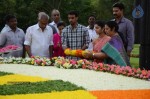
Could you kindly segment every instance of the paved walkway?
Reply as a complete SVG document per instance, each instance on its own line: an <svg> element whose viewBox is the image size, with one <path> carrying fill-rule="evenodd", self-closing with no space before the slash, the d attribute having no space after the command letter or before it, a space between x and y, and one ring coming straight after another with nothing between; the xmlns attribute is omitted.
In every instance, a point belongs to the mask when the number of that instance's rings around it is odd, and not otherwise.
<svg viewBox="0 0 150 99"><path fill-rule="evenodd" d="M0 71L3 71L8 72L21 74L35 76L39 76L45 78L56 80L56 79L60 79L62 80L71 82L79 86L81 86L87 89L88 90L119 90L138 89L150 89L150 81L147 81L134 78L130 77L126 77L121 75L117 75L103 72L97 72L92 70L76 69L62 69L50 66L36 66L20 64L0 64Z"/></svg>

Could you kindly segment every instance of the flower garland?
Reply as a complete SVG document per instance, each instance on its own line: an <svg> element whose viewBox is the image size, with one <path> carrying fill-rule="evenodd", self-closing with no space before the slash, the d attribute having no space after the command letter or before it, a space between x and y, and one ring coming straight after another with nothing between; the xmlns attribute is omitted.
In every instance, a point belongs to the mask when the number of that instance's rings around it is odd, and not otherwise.
<svg viewBox="0 0 150 99"><path fill-rule="evenodd" d="M76 49L78 50L72 50L69 48L68 48L64 50L65 55L69 56L73 56L83 58L83 56L86 52L86 50Z"/></svg>
<svg viewBox="0 0 150 99"><path fill-rule="evenodd" d="M99 71L107 72L119 75L124 75L129 77L133 77L147 80L150 80L150 70L141 70L139 67L138 69L132 68L128 66L124 67L120 67L119 65L112 65L100 63L93 62L85 59L79 60L78 61L66 59L63 57L54 57L51 59L41 57L37 56L36 57L26 58L22 59L24 58L18 58L12 57L8 58L4 58L2 59L1 57L0 63L15 64L26 64L42 66L51 66L51 65L55 66L59 68L69 69L73 69L73 68L75 69L80 68L92 70Z"/></svg>

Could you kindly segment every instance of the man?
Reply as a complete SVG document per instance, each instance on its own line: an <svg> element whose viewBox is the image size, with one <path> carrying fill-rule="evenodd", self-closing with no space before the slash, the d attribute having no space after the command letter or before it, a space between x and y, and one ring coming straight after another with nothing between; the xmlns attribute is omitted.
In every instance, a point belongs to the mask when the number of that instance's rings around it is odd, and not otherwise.
<svg viewBox="0 0 150 99"><path fill-rule="evenodd" d="M62 33L61 37L62 35L62 45L64 49L69 48L73 50L79 49L86 50L84 49L88 48L90 38L89 40L89 34L87 28L85 26L78 24L78 13L75 11L70 11L68 14L68 19L70 23L71 24L67 26L63 29ZM67 57L70 59L76 59L76 60L80 58L72 57Z"/></svg>
<svg viewBox="0 0 150 99"><path fill-rule="evenodd" d="M57 25L60 21L60 14L59 10L55 9L53 9L51 13L52 22L50 23L49 24L53 30L53 35L55 33L59 33L59 31L57 27Z"/></svg>
<svg viewBox="0 0 150 99"><path fill-rule="evenodd" d="M92 51L93 50L93 46L92 41L97 38L98 38L98 36L95 30L94 31L94 26L96 17L94 15L90 15L88 18L88 20L89 26L87 26L89 34L90 40L90 42L87 50L88 50Z"/></svg>
<svg viewBox="0 0 150 99"><path fill-rule="evenodd" d="M53 33L52 28L48 26L48 24L49 16L44 12L40 12L38 16L38 23L34 25L29 27L26 32L25 41L24 43L25 45L26 50L29 56L29 57L34 56L38 56L50 58L52 57L53 45Z"/></svg>
<svg viewBox="0 0 150 99"><path fill-rule="evenodd" d="M8 55L4 55L4 56L9 57L9 56L20 57L25 57L24 51L24 47L23 44L25 35L22 29L18 28L17 25L17 20L15 16L13 15L7 15L5 20L6 20L7 27L5 29L2 33L1 35L0 33L0 47L5 47L9 45L15 45L21 47L19 48L23 48L21 50L9 53Z"/></svg>
<svg viewBox="0 0 150 99"><path fill-rule="evenodd" d="M125 49L127 52L127 53L129 57L133 48L134 42L134 27L132 22L128 19L124 17L124 12L123 14L124 9L124 5L121 3L118 2L114 4L113 7L113 14L115 19L114 19L118 24L119 28L118 32L120 33L120 37L121 35L124 42Z"/></svg>

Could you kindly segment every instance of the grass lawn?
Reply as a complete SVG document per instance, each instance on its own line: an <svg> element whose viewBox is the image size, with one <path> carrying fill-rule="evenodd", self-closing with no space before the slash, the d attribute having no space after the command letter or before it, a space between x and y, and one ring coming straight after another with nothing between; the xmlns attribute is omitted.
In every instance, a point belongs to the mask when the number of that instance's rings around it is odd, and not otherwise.
<svg viewBox="0 0 150 99"><path fill-rule="evenodd" d="M135 68L139 68L139 58L131 57L130 60L131 66ZM132 50L132 54L139 54L139 48L140 44L134 44L134 49Z"/></svg>
<svg viewBox="0 0 150 99"><path fill-rule="evenodd" d="M139 54L139 50L140 44L134 44L134 47L132 51L133 54Z"/></svg>
<svg viewBox="0 0 150 99"><path fill-rule="evenodd" d="M137 58L131 57L130 60L131 66L134 68L139 68L139 58Z"/></svg>

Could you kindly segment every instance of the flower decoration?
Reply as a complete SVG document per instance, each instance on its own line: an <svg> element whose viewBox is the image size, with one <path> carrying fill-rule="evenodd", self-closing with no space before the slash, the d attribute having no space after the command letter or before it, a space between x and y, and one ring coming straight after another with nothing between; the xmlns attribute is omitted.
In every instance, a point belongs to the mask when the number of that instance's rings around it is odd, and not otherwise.
<svg viewBox="0 0 150 99"><path fill-rule="evenodd" d="M66 54L64 55L71 56L79 57L83 58L83 56L86 52L86 50L77 49L75 50L71 50L70 48L66 48L68 49L65 49L64 53Z"/></svg>
<svg viewBox="0 0 150 99"><path fill-rule="evenodd" d="M8 46L1 48L0 49L0 53L4 53L16 50L21 49L19 46L13 45L8 45Z"/></svg>
<svg viewBox="0 0 150 99"><path fill-rule="evenodd" d="M54 65L55 66L59 68L68 68L72 66L69 64L69 60L62 57L60 57L56 59Z"/></svg>
<svg viewBox="0 0 150 99"><path fill-rule="evenodd" d="M71 50L72 49L68 48L64 50L65 55L69 56L71 52Z"/></svg>
<svg viewBox="0 0 150 99"><path fill-rule="evenodd" d="M56 59L60 57L54 57L50 59L52 63L53 66L55 62L55 60L58 60Z"/></svg>
<svg viewBox="0 0 150 99"><path fill-rule="evenodd" d="M46 58L37 56L33 56L35 57L27 58L14 58L16 57L3 58L1 59L1 63L14 64L27 64L41 66L48 66L53 65L59 68L69 69L73 69L74 67L74 69L79 68L88 69L98 71L109 72L114 74L127 76L129 77L133 77L141 79L150 80L150 70L141 70L139 67L138 69L132 68L128 66L124 67L120 67L119 65L113 65L101 63L94 62L84 59L76 61L77 60L72 60L66 59L63 57L54 57L51 59ZM81 55L81 51L77 51L78 53L79 54L74 54L74 50L73 53L69 54L80 56ZM70 50L70 49L66 52L68 53Z"/></svg>
<svg viewBox="0 0 150 99"><path fill-rule="evenodd" d="M31 63L32 65L45 66L50 66L51 64L51 63L50 59L43 57L35 56L31 58Z"/></svg>
<svg viewBox="0 0 150 99"><path fill-rule="evenodd" d="M36 57L28 58L24 58L24 59L20 57L18 58L13 57L5 58L3 59L3 63L8 63L9 64L13 63L14 64L28 64L33 65L46 66L50 66L51 64L51 63L50 59L46 58L43 58L38 56Z"/></svg>
<svg viewBox="0 0 150 99"><path fill-rule="evenodd" d="M86 67L84 64L84 61L82 60L78 60L77 63L79 68L84 67L83 69L87 68ZM84 66L83 67L83 65L84 65Z"/></svg>
<svg viewBox="0 0 150 99"><path fill-rule="evenodd" d="M3 57L0 57L0 64L4 63L3 62Z"/></svg>
<svg viewBox="0 0 150 99"><path fill-rule="evenodd" d="M128 66L124 67L121 67L117 65L113 65L98 63L91 63L93 64L89 66L85 69L97 70L95 71L102 71L107 72L105 71L110 72L118 75L122 75L138 78L148 80L150 79L150 70L146 71L148 70L141 70L139 67L138 69L132 68Z"/></svg>
<svg viewBox="0 0 150 99"><path fill-rule="evenodd" d="M16 58L15 57L11 57L7 58L6 57L3 59L3 63L5 63L12 64L10 63L17 64L22 64L22 60L24 60L20 57Z"/></svg>
<svg viewBox="0 0 150 99"><path fill-rule="evenodd" d="M63 64L62 67L68 69L72 67L72 63L71 65L68 61L68 64L67 62Z"/></svg>
<svg viewBox="0 0 150 99"><path fill-rule="evenodd" d="M83 65L79 65L78 62L78 61L66 59L63 57L58 57L55 61L54 66L58 67L59 68L71 69L72 68L79 68Z"/></svg>

